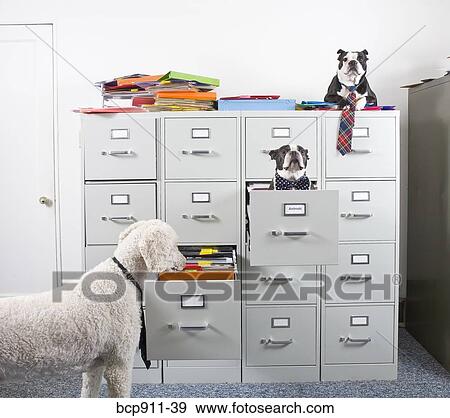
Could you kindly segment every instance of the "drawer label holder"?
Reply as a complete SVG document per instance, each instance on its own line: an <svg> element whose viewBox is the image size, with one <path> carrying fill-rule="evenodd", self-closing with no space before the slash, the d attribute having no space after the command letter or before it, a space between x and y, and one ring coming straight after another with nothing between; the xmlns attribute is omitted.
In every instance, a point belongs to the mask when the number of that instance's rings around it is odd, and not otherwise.
<svg viewBox="0 0 450 418"><path fill-rule="evenodd" d="M181 304L181 308L183 309L200 308L205 308L206 304L205 297L205 295L181 295L180 298Z"/></svg>
<svg viewBox="0 0 450 418"><path fill-rule="evenodd" d="M306 216L307 212L307 207L306 203L284 203L284 216Z"/></svg>
<svg viewBox="0 0 450 418"><path fill-rule="evenodd" d="M290 317L272 317L271 320L271 328L290 328Z"/></svg>
<svg viewBox="0 0 450 418"><path fill-rule="evenodd" d="M351 316L350 317L350 326L368 326L369 324L369 316L357 316L353 315Z"/></svg>

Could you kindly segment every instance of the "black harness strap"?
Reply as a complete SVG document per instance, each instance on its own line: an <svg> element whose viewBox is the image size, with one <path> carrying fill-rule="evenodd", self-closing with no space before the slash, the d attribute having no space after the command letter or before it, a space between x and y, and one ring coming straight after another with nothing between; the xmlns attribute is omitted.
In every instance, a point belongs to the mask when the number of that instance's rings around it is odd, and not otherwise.
<svg viewBox="0 0 450 418"><path fill-rule="evenodd" d="M141 330L140 334L139 347L141 353L141 357L148 371L151 365L151 361L147 359L146 331L144 310L143 309L143 292L139 284L133 276L123 265L116 257L112 257L113 262L114 262L128 281L129 281L135 286L139 293L140 297L140 302L141 324Z"/></svg>

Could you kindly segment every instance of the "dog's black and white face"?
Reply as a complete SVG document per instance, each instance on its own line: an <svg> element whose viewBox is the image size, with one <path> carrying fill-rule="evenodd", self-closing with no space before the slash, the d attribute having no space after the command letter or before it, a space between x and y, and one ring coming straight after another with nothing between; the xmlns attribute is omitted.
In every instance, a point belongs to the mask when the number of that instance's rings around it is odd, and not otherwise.
<svg viewBox="0 0 450 418"><path fill-rule="evenodd" d="M338 65L338 77L341 82L348 86L358 84L360 79L367 72L368 50L358 51L344 51L341 49L337 51L339 64Z"/></svg>
<svg viewBox="0 0 450 418"><path fill-rule="evenodd" d="M299 178L305 174L308 160L308 150L299 145L284 145L279 148L272 150L269 153L271 159L276 161L276 169L279 175L290 180Z"/></svg>

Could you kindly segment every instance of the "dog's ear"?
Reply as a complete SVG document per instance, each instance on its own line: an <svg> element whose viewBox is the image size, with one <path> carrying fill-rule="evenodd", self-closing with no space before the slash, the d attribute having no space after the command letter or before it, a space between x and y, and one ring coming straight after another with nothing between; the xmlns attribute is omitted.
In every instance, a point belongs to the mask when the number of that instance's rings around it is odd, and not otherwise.
<svg viewBox="0 0 450 418"><path fill-rule="evenodd" d="M148 271L157 273L172 270L177 263L176 257L179 257L179 253L177 247L177 238L174 230L163 221L154 222L148 223L143 229L138 243L139 251L145 262Z"/></svg>
<svg viewBox="0 0 450 418"><path fill-rule="evenodd" d="M367 57L368 54L368 51L365 49L362 51L360 52L364 53Z"/></svg>
<svg viewBox="0 0 450 418"><path fill-rule="evenodd" d="M309 150L305 148L304 149L305 155L307 160L311 159L310 158L308 154Z"/></svg>
<svg viewBox="0 0 450 418"><path fill-rule="evenodd" d="M337 51L338 56L339 55L345 52L344 50L340 49Z"/></svg>
<svg viewBox="0 0 450 418"><path fill-rule="evenodd" d="M268 154L271 158L273 160L277 159L278 149L273 149L275 150L270 150Z"/></svg>
<svg viewBox="0 0 450 418"><path fill-rule="evenodd" d="M130 225L130 226L120 233L118 241L119 243L123 241L127 236L137 228L143 225L146 221L139 221Z"/></svg>

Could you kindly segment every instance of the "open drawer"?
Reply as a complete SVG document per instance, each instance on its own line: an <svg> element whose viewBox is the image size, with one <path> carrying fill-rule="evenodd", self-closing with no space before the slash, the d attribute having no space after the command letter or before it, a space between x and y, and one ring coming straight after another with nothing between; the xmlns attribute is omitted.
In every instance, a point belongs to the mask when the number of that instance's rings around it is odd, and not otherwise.
<svg viewBox="0 0 450 418"><path fill-rule="evenodd" d="M282 265L304 265L337 264L338 260L338 191L259 190L251 190L249 206L250 240L250 265L255 266Z"/></svg>
<svg viewBox="0 0 450 418"><path fill-rule="evenodd" d="M235 280L225 281L205 281L145 281L145 313L147 336L147 350L148 358L162 360L223 360L240 359L241 347L240 337L241 325L240 282Z"/></svg>

